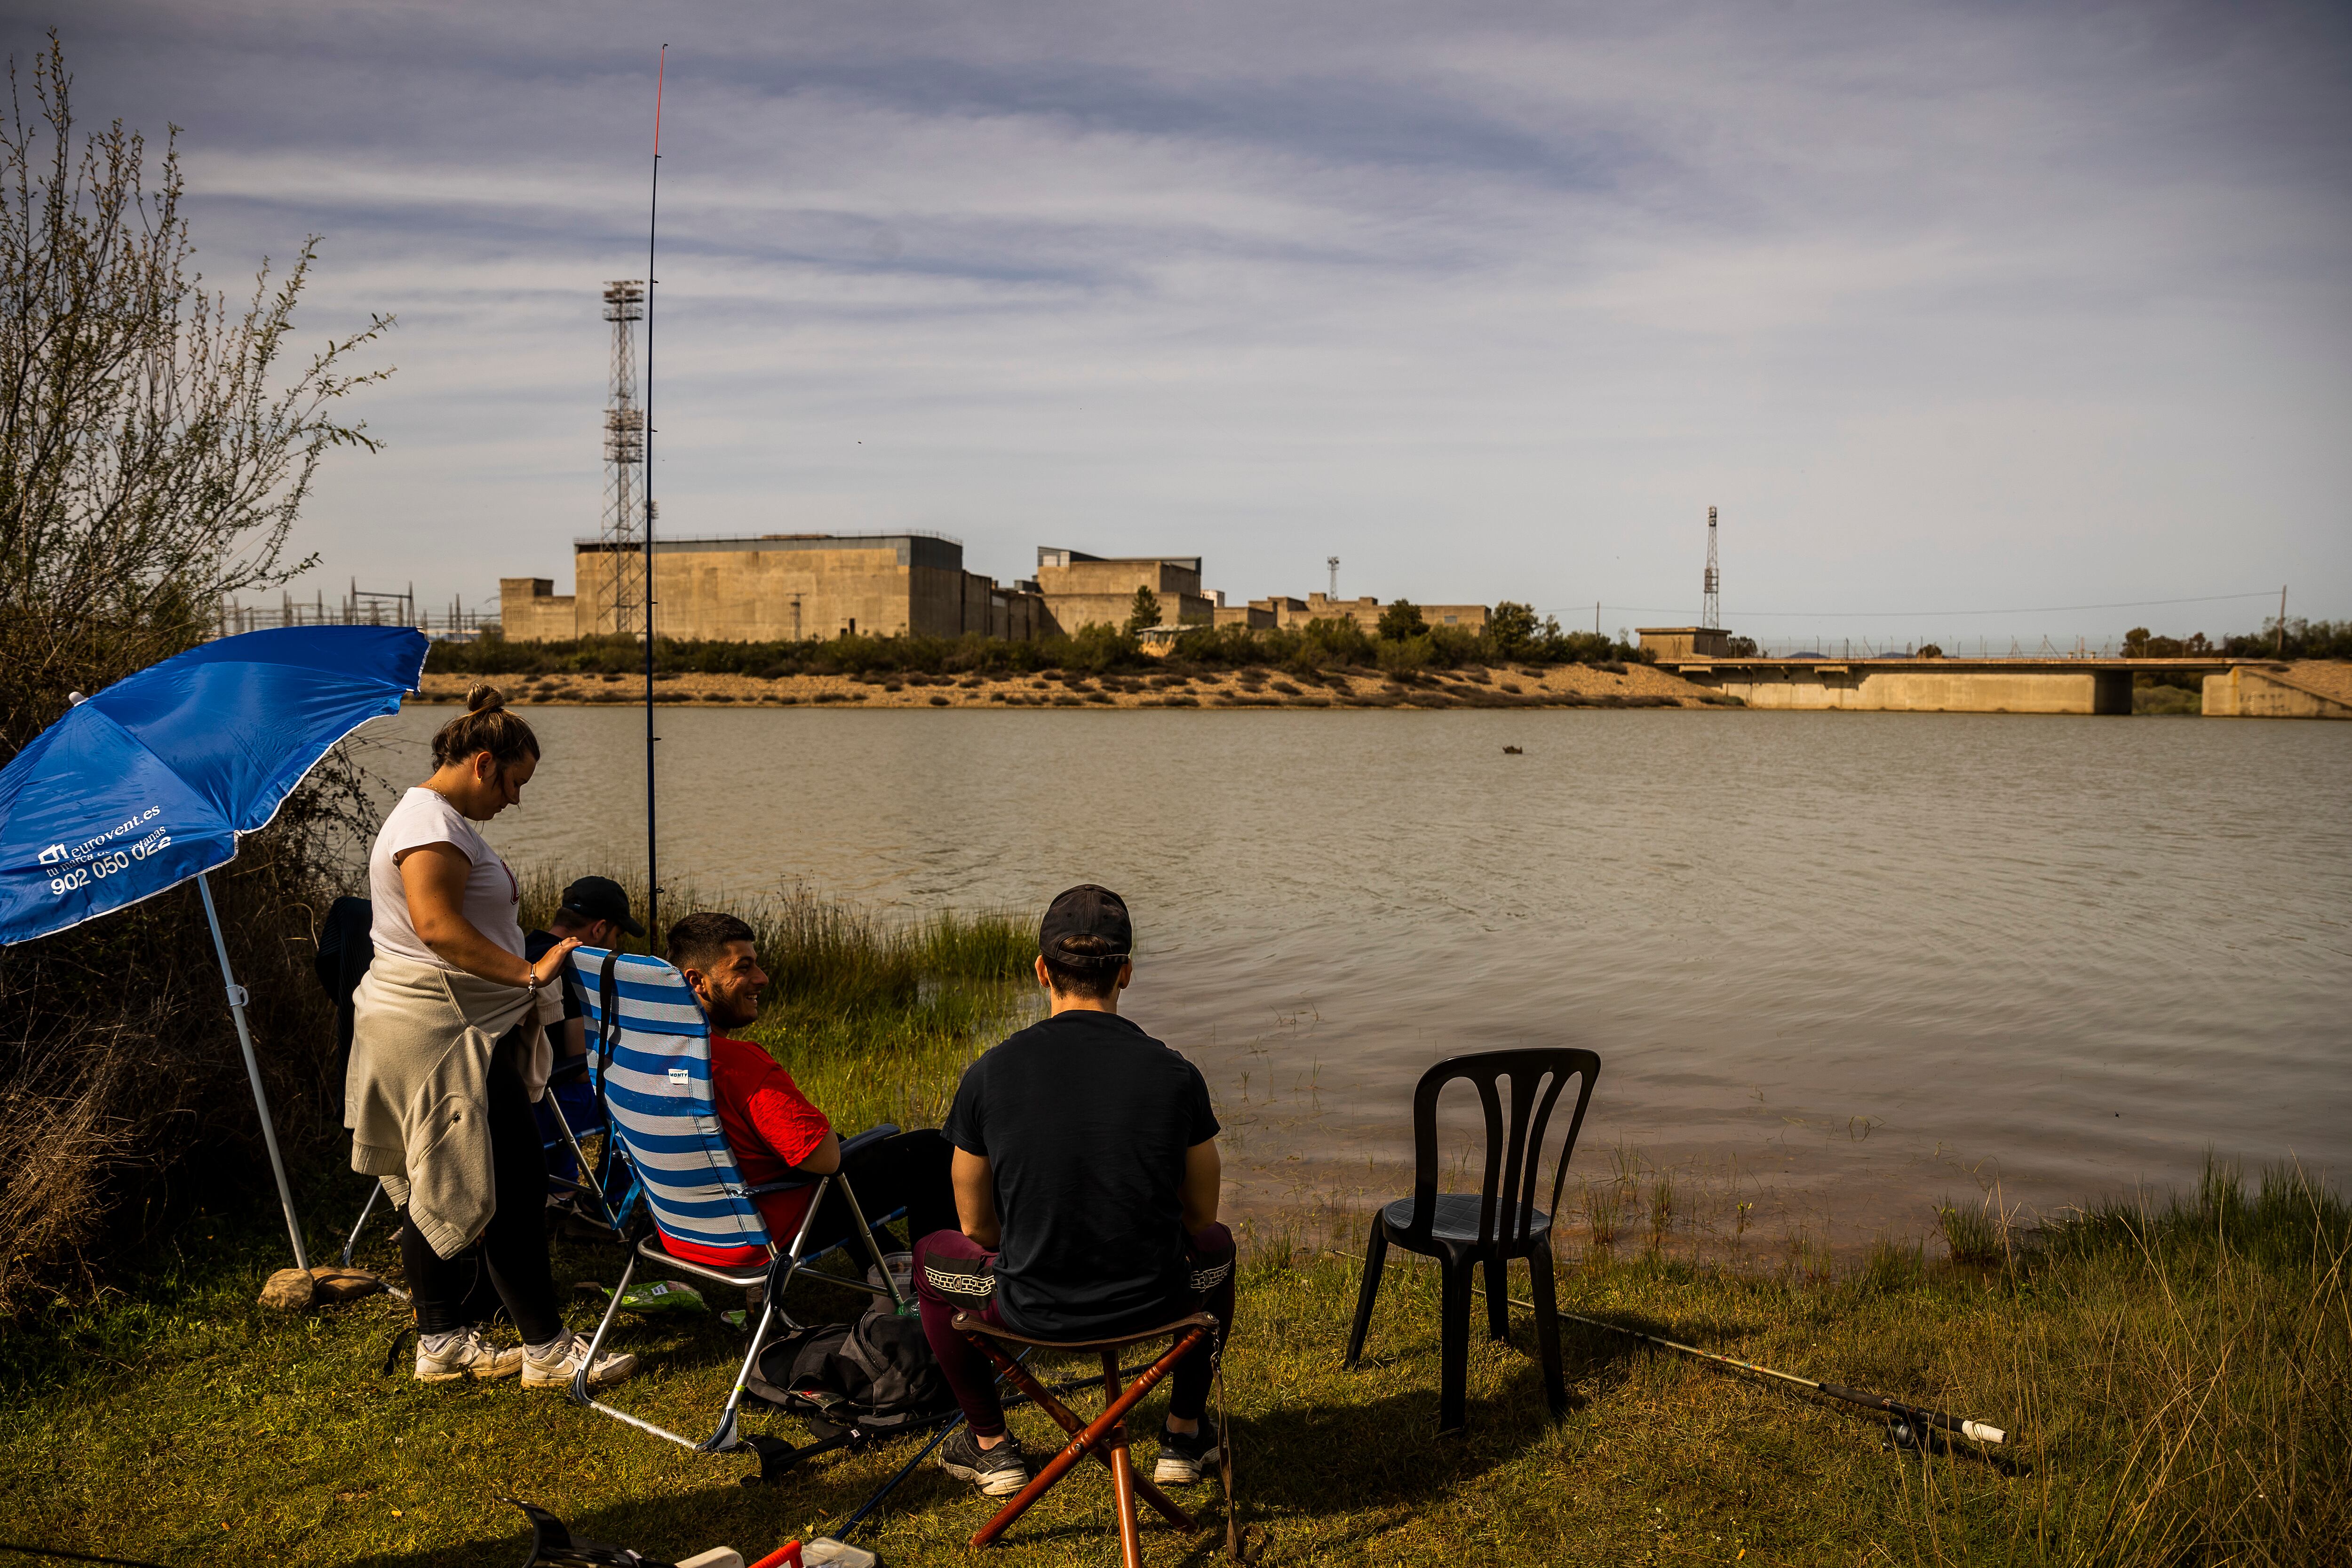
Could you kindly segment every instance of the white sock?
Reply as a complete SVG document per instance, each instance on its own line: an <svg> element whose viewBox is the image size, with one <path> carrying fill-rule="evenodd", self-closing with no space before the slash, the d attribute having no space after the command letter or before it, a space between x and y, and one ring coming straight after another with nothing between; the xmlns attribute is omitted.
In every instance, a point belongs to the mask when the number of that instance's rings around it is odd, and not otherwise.
<svg viewBox="0 0 2352 1568"><path fill-rule="evenodd" d="M466 1328L434 1333L419 1332L418 1341L420 1353L436 1358L455 1348L467 1334Z"/></svg>
<svg viewBox="0 0 2352 1568"><path fill-rule="evenodd" d="M526 1353L530 1360L542 1364L565 1359L571 1354L574 1336L567 1331L542 1342L526 1345Z"/></svg>

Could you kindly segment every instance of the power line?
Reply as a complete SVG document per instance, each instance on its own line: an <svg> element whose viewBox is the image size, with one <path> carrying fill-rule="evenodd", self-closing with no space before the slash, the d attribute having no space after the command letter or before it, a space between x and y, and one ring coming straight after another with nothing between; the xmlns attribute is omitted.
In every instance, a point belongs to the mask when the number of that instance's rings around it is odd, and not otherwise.
<svg viewBox="0 0 2352 1568"><path fill-rule="evenodd" d="M1849 618L1899 617L1923 618L2022 614L2048 614L2091 610L2145 607L2270 597L2272 590L2247 593L2142 601L2128 601L2053 606L2035 606L1972 610L1950 609L1850 612L1777 612L1740 609L1738 616L1767 618ZM1686 607L1617 605L1604 607L1637 614L1686 614ZM1555 615L1564 612L1555 608L1543 613ZM1568 607L1580 611L1581 605Z"/></svg>

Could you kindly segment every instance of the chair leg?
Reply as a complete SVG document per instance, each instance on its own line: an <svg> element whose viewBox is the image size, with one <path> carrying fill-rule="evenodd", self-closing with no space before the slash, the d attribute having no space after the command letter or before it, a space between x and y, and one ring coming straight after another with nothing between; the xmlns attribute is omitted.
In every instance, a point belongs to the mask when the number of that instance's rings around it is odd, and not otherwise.
<svg viewBox="0 0 2352 1568"><path fill-rule="evenodd" d="M1102 1440L1108 1426L1148 1395L1186 1353L1205 1343L1205 1331L1195 1328L1180 1338L1173 1348L1136 1378L1091 1424L1083 1424L1023 1366L982 1335L968 1334L964 1337L999 1367L1005 1378L1074 1436L1070 1443L1050 1458L1028 1484L970 1540L971 1546L982 1549L999 1538L1034 1501L1061 1479L1081 1457L1088 1454L1108 1468L1113 1464ZM1131 1474L1130 1482L1136 1492L1181 1531L1198 1528L1193 1518L1149 1480Z"/></svg>
<svg viewBox="0 0 2352 1568"><path fill-rule="evenodd" d="M1489 1335L1493 1341L1507 1342L1509 1334L1508 1300L1507 1295L1508 1260L1498 1252L1485 1261L1485 1291Z"/></svg>
<svg viewBox="0 0 2352 1568"><path fill-rule="evenodd" d="M1446 1259L1443 1266L1441 1339L1441 1433L1460 1432L1466 1425L1466 1371L1471 1292L1475 1265L1471 1261Z"/></svg>
<svg viewBox="0 0 2352 1568"><path fill-rule="evenodd" d="M610 1300L568 1392L570 1402L583 1406L593 1403L588 1379L594 1362L622 1305L622 1300L633 1279L638 1261L638 1254L634 1247L629 1248L622 1277L613 1289Z"/></svg>
<svg viewBox="0 0 2352 1568"><path fill-rule="evenodd" d="M1137 1518L1135 1476L1129 1451L1127 1427L1123 1418L1110 1426L1108 1441L1123 1568L1141 1568L1139 1532ZM1120 1391L1117 1353L1107 1349L1100 1353L1104 1368L1103 1384L1108 1402L1116 1403Z"/></svg>
<svg viewBox="0 0 2352 1568"><path fill-rule="evenodd" d="M1370 1227L1358 1303L1343 1363L1345 1368L1352 1370L1358 1363L1367 1334L1389 1245L1383 1216L1375 1213Z"/></svg>
<svg viewBox="0 0 2352 1568"><path fill-rule="evenodd" d="M1538 1342L1548 1406L1555 1418L1566 1413L1567 1406L1558 1313L1556 1308L1553 1260L1547 1243L1538 1242L1529 1256L1531 1299L1535 1309Z"/></svg>
<svg viewBox="0 0 2352 1568"><path fill-rule="evenodd" d="M750 1373L754 1368L778 1310L778 1301L763 1294L761 1311L751 1338L751 1342L712 1436L698 1447L702 1452L724 1452L738 1446L738 1424L740 1406L744 1396Z"/></svg>

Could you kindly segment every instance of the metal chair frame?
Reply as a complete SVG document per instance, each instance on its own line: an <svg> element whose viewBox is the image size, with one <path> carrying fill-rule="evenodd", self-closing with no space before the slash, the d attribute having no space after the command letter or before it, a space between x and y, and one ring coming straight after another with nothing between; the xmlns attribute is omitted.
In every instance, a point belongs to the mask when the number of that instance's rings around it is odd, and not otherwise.
<svg viewBox="0 0 2352 1568"><path fill-rule="evenodd" d="M706 1141L699 1154L709 1163L709 1184L738 1206L730 1220L741 1232L755 1230L768 1260L755 1268L713 1266L681 1258L664 1247L647 1169L633 1143L629 1121L607 1109L605 1135L634 1171L646 1203L624 1236L630 1247L622 1276L568 1392L572 1402L698 1453L725 1453L741 1446L738 1417L751 1373L778 1319L797 1329L782 1302L793 1278L815 1258L805 1255L808 1237L830 1189L838 1184L865 1246L881 1279L878 1287L860 1279L824 1274L826 1281L887 1299L903 1314L907 1305L849 1181L841 1173L746 1184L710 1115L694 1115ZM589 1375L641 1261L652 1261L705 1281L742 1288L765 1286L759 1320L712 1434L698 1442L593 1397ZM616 955L583 948L576 957L602 964L591 1004L599 1042L590 1059L602 1102L609 1100L609 1079L624 1027ZM780 1251L751 1201L764 1194L811 1187L814 1190L790 1247ZM675 1019L669 1037L701 1040L707 1057L709 1025L688 990L694 1023ZM894 1135L898 1129L884 1125L853 1136L841 1145L845 1162L869 1141ZM655 960L627 961L657 971L652 984L678 988L658 975L677 973ZM688 1068L671 1068L673 1082L686 1078ZM682 1014L688 1003L674 1000L667 1005ZM846 1249L846 1240L815 1256Z"/></svg>
<svg viewBox="0 0 2352 1568"><path fill-rule="evenodd" d="M699 1453L727 1452L740 1447L739 1415L751 1373L776 1322L789 1331L804 1328L783 1308L783 1296L793 1279L820 1258L848 1248L855 1237L804 1258L806 1240L829 1188L838 1184L883 1284L877 1286L862 1279L830 1274L814 1275L825 1282L891 1300L895 1312L907 1306L850 1183L838 1173L816 1179L811 1202L789 1248L780 1253L770 1240L768 1264L752 1271L737 1270L683 1258L663 1247L659 1231L646 1218L633 1236L626 1265L568 1393L572 1401ZM709 1283L747 1289L763 1287L761 1315L711 1436L698 1442L593 1398L588 1384L589 1371L614 1321L640 1261L652 1262ZM845 1158L864 1140L895 1134L897 1128L884 1125L857 1135L844 1144ZM809 1185L807 1182L787 1182L744 1188L751 1196Z"/></svg>
<svg viewBox="0 0 2352 1568"><path fill-rule="evenodd" d="M1385 1205L1371 1218L1358 1303L1343 1363L1352 1370L1360 1359L1389 1245L1438 1258L1442 1271L1440 1431L1459 1431L1466 1423L1467 1338L1473 1269L1484 1264L1490 1337L1508 1339L1507 1265L1515 1258L1528 1259L1547 1402L1555 1417L1567 1408L1549 1241L1570 1163L1600 1069L1600 1058L1589 1049L1553 1047L1488 1052L1447 1058L1428 1068L1416 1087L1413 1110L1416 1177L1407 1223L1391 1227ZM1486 1120L1485 1163L1476 1235L1469 1239L1433 1235L1439 1211L1436 1114L1441 1091L1456 1080L1470 1080L1477 1089ZM1548 1210L1534 1207L1545 1131L1561 1091L1571 1075L1580 1080L1575 1109L1557 1162ZM1506 1129L1497 1079L1511 1079L1509 1122Z"/></svg>

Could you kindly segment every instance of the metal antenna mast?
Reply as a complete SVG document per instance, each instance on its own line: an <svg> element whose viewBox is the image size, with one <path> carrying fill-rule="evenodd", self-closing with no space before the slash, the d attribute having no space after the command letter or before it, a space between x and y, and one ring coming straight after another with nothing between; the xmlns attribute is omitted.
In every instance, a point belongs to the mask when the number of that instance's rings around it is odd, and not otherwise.
<svg viewBox="0 0 2352 1568"><path fill-rule="evenodd" d="M641 470L645 459L646 416L637 400L633 324L644 319L646 290L640 280L611 280L604 289L604 320L614 324L610 387L604 418L605 490L601 541L609 574L598 585L592 626L597 632L627 637L636 632L638 610L643 604L643 563L640 557Z"/></svg>
<svg viewBox="0 0 2352 1568"><path fill-rule="evenodd" d="M1707 511L1707 547L1703 585L1702 626L1710 628L1719 627L1719 575L1717 547L1717 509L1710 506Z"/></svg>
<svg viewBox="0 0 2352 1568"><path fill-rule="evenodd" d="M1327 563L1329 574L1329 589L1327 596L1329 600L1337 601L1338 574L1340 562L1337 554L1328 557Z"/></svg>

